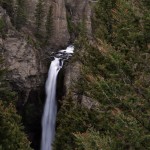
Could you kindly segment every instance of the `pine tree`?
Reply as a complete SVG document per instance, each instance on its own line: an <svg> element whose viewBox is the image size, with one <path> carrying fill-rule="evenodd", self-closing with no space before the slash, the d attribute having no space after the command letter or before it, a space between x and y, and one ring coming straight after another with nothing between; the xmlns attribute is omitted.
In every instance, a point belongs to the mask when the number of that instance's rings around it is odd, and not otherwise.
<svg viewBox="0 0 150 150"><path fill-rule="evenodd" d="M7 81L6 80L6 69L3 69L3 60L1 56L0 57L0 150L31 150L30 146L30 142L28 141L27 137L23 131L23 127L21 123L21 118L17 113L15 106L16 98L16 93L12 91Z"/></svg>
<svg viewBox="0 0 150 150"><path fill-rule="evenodd" d="M1 55L0 56L0 100L3 100L3 103L7 103L6 104L10 102L10 99L11 101L12 102L11 98L12 99L15 99L15 95L16 95L9 87L8 81L7 83L6 80L6 76L5 78L6 72L7 70L3 67L4 65L4 61Z"/></svg>
<svg viewBox="0 0 150 150"><path fill-rule="evenodd" d="M50 39L52 35L53 29L53 13L52 15L53 9L51 5L49 8L49 9L46 22L45 27L46 25L46 41Z"/></svg>
<svg viewBox="0 0 150 150"><path fill-rule="evenodd" d="M28 141L27 137L23 131L23 127L21 123L21 118L17 113L14 105L12 104L11 103L6 106L4 105L2 100L0 100L0 150L31 150L30 146L30 142Z"/></svg>
<svg viewBox="0 0 150 150"><path fill-rule="evenodd" d="M0 0L0 6L1 6L5 9L6 9L7 12L10 17L10 18L13 24L14 22L14 1L12 0Z"/></svg>
<svg viewBox="0 0 150 150"><path fill-rule="evenodd" d="M3 19L1 17L0 19L0 34L3 38L5 34L5 23Z"/></svg>
<svg viewBox="0 0 150 150"><path fill-rule="evenodd" d="M143 21L144 25L144 36L146 43L147 41L147 46L150 42L150 1L146 0L142 0L143 2L143 4L147 9L144 8L143 12L144 10L144 17L143 15L144 20L143 18L144 23Z"/></svg>
<svg viewBox="0 0 150 150"><path fill-rule="evenodd" d="M17 4L15 12L15 21L14 21L16 29L20 30L22 26L23 27L25 25L26 21L26 5L25 0L17 0Z"/></svg>
<svg viewBox="0 0 150 150"><path fill-rule="evenodd" d="M106 39L110 42L112 42L113 34L113 30L112 25L114 21L112 15L112 11L116 6L116 0L99 0L97 3L96 7L95 8L95 18L96 16L93 29L97 28L98 25L99 27L100 28L96 30L95 33L96 34L100 36L102 37L100 38L108 38ZM100 25L102 26L99 26Z"/></svg>
<svg viewBox="0 0 150 150"><path fill-rule="evenodd" d="M35 20L36 18L35 23L35 27L36 25L35 31L36 29L35 33L36 37L40 37L41 35L41 29L43 21L44 15L44 9L43 0L39 0L36 6L35 15Z"/></svg>
<svg viewBox="0 0 150 150"><path fill-rule="evenodd" d="M122 0L100 0L96 5L95 13L93 21L95 42L91 44L87 41L85 37L81 36L76 43L76 48L80 49L79 55L77 57L82 63L80 76L82 82L78 81L74 84L76 89L82 90L83 94L93 99L92 102L97 101L98 105L88 111L83 107L79 110L80 106L74 104L75 108L66 102L67 98L63 99L63 104L67 104L65 108L63 107L66 105L62 105L58 115L57 128L55 146L58 149L63 149L63 145L68 150L72 149L85 150L97 150L101 149L112 150L145 150L150 148L150 128L149 124L150 108L149 102L150 98L150 83L149 79L150 73L150 53L147 45L149 37L149 10L140 3L142 1L136 1ZM82 50L86 50L83 56L80 54ZM148 4L148 0L144 0L144 4ZM111 26L112 32L110 32L109 24ZM112 7L113 2L116 4ZM68 109L70 105L72 109Z"/></svg>

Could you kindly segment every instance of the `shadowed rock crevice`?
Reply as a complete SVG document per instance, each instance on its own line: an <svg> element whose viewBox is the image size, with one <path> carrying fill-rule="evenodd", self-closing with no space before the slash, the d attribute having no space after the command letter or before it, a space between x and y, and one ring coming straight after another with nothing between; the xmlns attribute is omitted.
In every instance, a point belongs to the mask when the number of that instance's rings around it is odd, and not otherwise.
<svg viewBox="0 0 150 150"><path fill-rule="evenodd" d="M25 129L29 137L29 139L32 143L31 142L31 147L35 149L36 150L40 150L41 132L41 122L43 110L43 106L45 97L45 94L44 87L42 87L38 90L31 90L29 93L27 103L23 106L22 111L23 122L25 126Z"/></svg>
<svg viewBox="0 0 150 150"><path fill-rule="evenodd" d="M59 110L61 100L62 101L64 94L65 96L64 82L64 78L65 74L64 73L64 69L60 70L60 71L57 78L57 87L56 92L58 104L58 112Z"/></svg>

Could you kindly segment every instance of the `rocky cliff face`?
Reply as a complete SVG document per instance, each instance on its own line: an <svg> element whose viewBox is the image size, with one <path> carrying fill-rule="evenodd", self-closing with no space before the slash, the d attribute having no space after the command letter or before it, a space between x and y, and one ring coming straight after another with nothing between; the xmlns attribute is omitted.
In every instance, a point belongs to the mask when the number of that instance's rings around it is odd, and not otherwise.
<svg viewBox="0 0 150 150"><path fill-rule="evenodd" d="M70 13L71 14L71 18L72 22L76 25L79 23L84 21L84 22L86 25L87 30L88 34L91 34L91 10L90 1L88 0L75 0L77 1L71 0L67 0L65 1L66 3L66 7Z"/></svg>
<svg viewBox="0 0 150 150"><path fill-rule="evenodd" d="M32 90L36 90L40 87L43 86L45 78L45 74L47 73L47 68L42 61L42 58L39 51L29 44L25 36L18 32L12 25L10 21L10 19L5 10L0 7L0 19L4 21L5 23L5 35L4 37L0 37L0 46L1 52L4 58L5 64L5 66L8 70L8 77L7 77L13 88L19 92L24 92L27 97L26 98L28 97L27 93L28 93Z"/></svg>
<svg viewBox="0 0 150 150"><path fill-rule="evenodd" d="M0 8L1 13L0 17L4 19L6 23L7 28L7 32L5 38L1 38L1 46L3 53L4 58L5 56L6 65L9 71L9 78L10 82L18 88L23 90L26 89L28 90L33 89L43 84L44 84L44 80L45 76L44 76L48 69L42 61L44 58L40 56L45 56L43 49L41 52L31 45L28 40L24 35L24 33L19 33L12 25L6 11ZM54 29L51 42L51 46L57 49L66 46L69 41L70 36L68 31L67 20L67 15L68 9L70 12L71 20L74 24L78 24L80 22L84 20L87 24L87 28L89 33L91 32L91 20L90 22L91 11L89 1L87 0L80 1L80 0L75 1L71 0L59 0L61 1L53 0L43 0L44 6L44 20L46 20L47 13L50 5L54 6L53 7L53 23ZM27 25L22 29L26 31L26 34L30 34L31 37L34 33L35 27L35 11L38 0L30 0L32 1L26 0L27 10ZM71 69L67 69L66 78L66 85L70 86L68 80L73 72ZM43 22L43 31L44 33L45 27ZM75 63L73 67L79 68L75 65L79 63Z"/></svg>
<svg viewBox="0 0 150 150"><path fill-rule="evenodd" d="M43 4L44 8L43 7L44 12L44 16L42 25L43 35L45 32L45 26L46 18L48 14L49 7L52 6L53 10L53 33L52 37L50 41L50 47L58 48L64 46L66 46L68 42L70 37L68 32L67 25L66 13L65 4L64 0L58 0L60 1L54 0L43 0ZM38 0L28 0L27 3L27 13L28 21L27 28L32 32L34 32L35 28L35 12L36 6L38 2Z"/></svg>
<svg viewBox="0 0 150 150"><path fill-rule="evenodd" d="M48 70L48 64L50 63L48 54L48 60L45 61L47 53L43 48L39 49L35 48L34 44L30 41L29 36L35 43L36 41L34 36L35 28L35 11L38 0L26 0L26 5L27 19L26 26L23 27L21 31L17 31L10 21L10 17L6 11L6 10L0 7L0 19L4 20L5 26L5 36L0 36L0 52L3 56L5 61L5 66L8 70L7 76L9 81L14 89L20 94L19 102L19 108L20 106L23 115L23 119L27 128L29 132L29 137L33 143L33 147L38 149L39 145L40 135L40 122L42 111L41 100L39 103L39 94L44 88L46 78ZM91 33L91 19L90 21L91 11L88 0L79 1L81 0L72 1L74 0L43 0L44 6L44 20L42 23L42 30L45 35L45 23L48 12L50 4L53 8L53 32L51 40L49 42L49 49L48 53L51 54L51 49L56 50L65 47L69 44L70 40L70 36L68 29L68 22L67 17L69 12L70 17L70 21L75 25L79 23L84 20L87 27L88 35L92 34ZM65 78L64 82L66 90L66 94L69 93L69 88L71 88L73 83L73 77L75 82L79 79L80 69L80 65L78 61L66 67L63 75ZM44 98L44 91L43 93L43 100ZM38 133L38 136L34 135ZM75 97L77 96L75 92Z"/></svg>
<svg viewBox="0 0 150 150"><path fill-rule="evenodd" d="M57 49L57 48L66 46L68 44L70 37L68 30L67 13L70 13L71 20L73 24L77 25L80 22L84 20L86 24L87 28L88 34L91 34L91 8L89 2L89 0L82 0L84 1L76 0L77 1L69 0L58 0L60 1L54 0L43 0L44 6L44 17L42 25L43 35L45 32L45 25L46 19L48 12L49 6L52 6L53 10L53 31L51 40L49 41L50 43L50 47L53 47ZM32 32L33 33L35 29L35 11L38 0L33 0L29 1L29 0L27 2L27 13L28 21L27 25L28 31Z"/></svg>
<svg viewBox="0 0 150 150"><path fill-rule="evenodd" d="M18 88L23 90L25 89L29 89L37 87L43 82L42 76L41 75L45 73L46 73L46 68L42 63L40 60L40 57L38 52L35 48L28 44L24 37L21 36L21 35L14 31L8 31L8 33L6 39L2 41L2 45L4 56L5 57L7 57L6 63L6 67L9 68L9 79L16 84Z"/></svg>
<svg viewBox="0 0 150 150"><path fill-rule="evenodd" d="M5 33L4 35L0 37L0 55L1 53L4 59L5 68L7 68L7 78L9 82L12 86L14 90L18 93L18 100L17 107L19 111L22 115L24 124L28 133L29 138L32 142L32 146L36 149L36 147L39 147L40 135L40 121L42 112L42 108L41 101L39 102L40 97L41 95L43 100L44 98L44 89L43 87L45 83L46 76L48 69L47 65L43 62L43 56L40 51L30 44L27 38L23 34L18 32L12 25L10 21L10 19L5 10L0 7L0 19L1 21L2 19L5 24L5 30L4 28Z"/></svg>
<svg viewBox="0 0 150 150"><path fill-rule="evenodd" d="M73 25L78 26L78 24L84 22L86 26L87 35L90 37L92 33L91 20L92 11L91 10L90 1L88 0L75 0L77 1L71 0L65 0L66 6L66 8L71 17L71 23L72 21ZM76 61L72 63L74 64L68 64L68 65L65 69L65 74L64 85L66 92L66 94L68 94L73 86L73 84L79 80L80 78L80 72L81 66L80 62ZM78 99L77 91L75 91L71 94L73 94L75 99ZM77 31L72 31L75 32Z"/></svg>

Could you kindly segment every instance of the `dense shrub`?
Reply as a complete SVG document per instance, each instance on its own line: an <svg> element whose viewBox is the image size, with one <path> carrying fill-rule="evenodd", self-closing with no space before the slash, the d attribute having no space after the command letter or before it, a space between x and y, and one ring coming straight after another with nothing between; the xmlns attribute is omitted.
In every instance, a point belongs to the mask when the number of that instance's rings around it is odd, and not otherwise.
<svg viewBox="0 0 150 150"><path fill-rule="evenodd" d="M84 51L84 55L78 55L78 60L82 63L81 78L83 80L76 83L78 89L82 89L82 93L96 100L99 104L95 110L89 110L73 103L75 105L70 108L68 104L65 110L63 107L68 101L67 97L58 115L57 132L55 146L59 145L59 149L63 149L63 145L67 145L67 149L88 150L97 150L101 149L112 150L128 150L126 149L135 150L145 150L150 148L149 138L150 136L150 124L149 120L150 114L149 110L150 88L150 64L149 37L150 33L149 22L150 17L149 16L148 1L140 1L114 0L106 1L108 0L99 0L95 8L95 13L92 24L94 35L94 44L88 44L86 36L79 36L76 47L80 49L80 51ZM79 114L81 119L76 119ZM69 134L65 134L67 130ZM63 137L67 138L63 141ZM72 142L68 142L70 138ZM84 114L79 112L84 111ZM74 114L70 113L74 111ZM81 108L80 111L77 109ZM81 128L85 130L80 130Z"/></svg>

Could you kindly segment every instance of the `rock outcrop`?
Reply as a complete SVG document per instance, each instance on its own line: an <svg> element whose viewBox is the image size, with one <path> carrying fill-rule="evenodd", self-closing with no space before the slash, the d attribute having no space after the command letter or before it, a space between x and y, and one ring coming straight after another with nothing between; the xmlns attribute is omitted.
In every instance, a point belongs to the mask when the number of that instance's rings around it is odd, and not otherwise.
<svg viewBox="0 0 150 150"><path fill-rule="evenodd" d="M45 26L46 18L48 14L48 10L51 5L53 9L53 17L52 15L53 21L53 27L52 36L49 42L50 42L50 47L58 49L58 48L66 46L68 44L70 37L68 30L68 26L67 13L70 13L72 23L76 25L83 21L84 20L87 29L88 35L91 35L91 9L90 5L89 0L75 0L77 1L71 0L43 0L44 5L43 3L44 9L43 7L44 12L44 16L43 20L42 25L43 34L45 34ZM35 11L38 0L28 0L27 3L27 26L26 26L28 29L30 33L35 31Z"/></svg>
<svg viewBox="0 0 150 150"><path fill-rule="evenodd" d="M78 25L79 23L84 21L84 22L86 25L87 31L87 35L90 36L91 36L92 29L91 24L91 14L92 16L91 8L89 0L75 0L77 1L71 0L65 0L66 4L66 8L69 13L70 13L71 17L71 21L72 21L74 25ZM65 69L65 85L66 93L67 95L70 91L69 90L72 86L73 83L78 81L80 77L80 70L81 66L80 62L76 61L77 62L73 62L73 64L69 64ZM81 51L80 52L81 54Z"/></svg>
<svg viewBox="0 0 150 150"><path fill-rule="evenodd" d="M76 63L68 64L65 68L65 77L64 82L65 94L67 95L72 91L72 87L73 88L75 83L79 80L80 76L80 70L81 64L78 62L74 62Z"/></svg>
<svg viewBox="0 0 150 150"><path fill-rule="evenodd" d="M68 43L70 38L67 25L66 11L65 4L64 0L43 0L43 4L44 8L43 7L44 15L43 21L42 23L42 27L43 35L44 35L46 31L45 30L45 24L49 9L49 8L51 5L53 9L52 16L53 19L52 24L53 22L52 36L49 42L50 43L50 47L58 49L58 48L66 46ZM28 32L33 33L35 32L35 13L36 5L38 4L38 0L28 0L27 3L27 23Z"/></svg>
<svg viewBox="0 0 150 150"><path fill-rule="evenodd" d="M23 89L27 89L34 88L40 85L40 81L42 84L43 80L41 78L41 74L48 72L45 70L47 70L42 63L38 59L38 51L30 45L29 45L25 39L16 33L15 32L13 33L9 33L11 34L6 36L8 37L2 42L4 57L7 57L6 64L7 69L8 67L9 73L9 79L13 81L17 86L18 88Z"/></svg>
<svg viewBox="0 0 150 150"><path fill-rule="evenodd" d="M0 39L1 43L1 48L3 52L3 56L7 59L5 59L6 67L8 67L9 73L9 78L10 82L18 88L23 90L26 89L34 89L39 86L43 84L44 86L44 76L47 72L47 66L40 60L44 59L40 56L45 55L44 49L40 54L40 51L35 48L29 43L28 39L24 36L24 32L22 33L18 32L11 24L10 19L5 10L0 8L1 13L0 17L5 19L7 30L5 37ZM82 0L84 1L76 0L77 1L69 0L43 0L44 5L44 11L45 17L42 25L43 27L43 34L45 31L45 23L48 12L49 6L53 6L53 26L54 28L52 37L50 43L50 47L54 47L58 49L67 45L69 41L70 36L68 31L67 20L67 13L69 8L71 15L71 21L76 25L80 22L84 20L87 25L88 33L91 33L91 10L89 0ZM27 25L22 29L25 30L27 35L33 36L33 34L35 31L35 11L38 0L27 0L26 2L27 8ZM79 71L75 71L78 69L68 69L69 67L66 70L65 80L66 84L66 89L68 89L72 83L69 78L75 75L73 74L80 75ZM73 64L73 68L78 68L78 62Z"/></svg>
<svg viewBox="0 0 150 150"><path fill-rule="evenodd" d="M64 88L66 93L66 95L71 94L72 94L72 99L73 97L74 101L80 101L82 105L83 105L89 109L90 109L96 106L96 104L93 99L90 98L83 95L83 93L76 88L76 84L80 82L81 78L81 74L82 64L78 61L76 59L76 61L70 64L66 67L65 68ZM71 0L65 0L68 13L70 14L72 23L76 26L78 26L79 23L85 23L86 30L87 32L87 36L90 38L92 34L91 19L92 12L91 10L90 1L88 0L75 0L77 1ZM82 55L82 50L80 50L80 54Z"/></svg>
<svg viewBox="0 0 150 150"><path fill-rule="evenodd" d="M47 69L43 62L41 61L42 59L38 50L36 50L33 46L29 44L27 40L22 34L15 30L15 29L11 24L9 17L6 12L7 11L3 10L0 6L0 19L2 19L5 23L5 36L4 38L0 37L0 46L1 52L4 58L5 64L5 66L8 70L8 79L11 84L19 91L30 91L31 89L35 89L40 86L43 86L45 75L47 73Z"/></svg>
<svg viewBox="0 0 150 150"><path fill-rule="evenodd" d="M91 17L92 13L91 10L90 1L88 0L65 0L66 2L66 4L67 8L71 15L71 19L74 24L77 25L81 22L84 22L85 23L88 35L91 35Z"/></svg>

